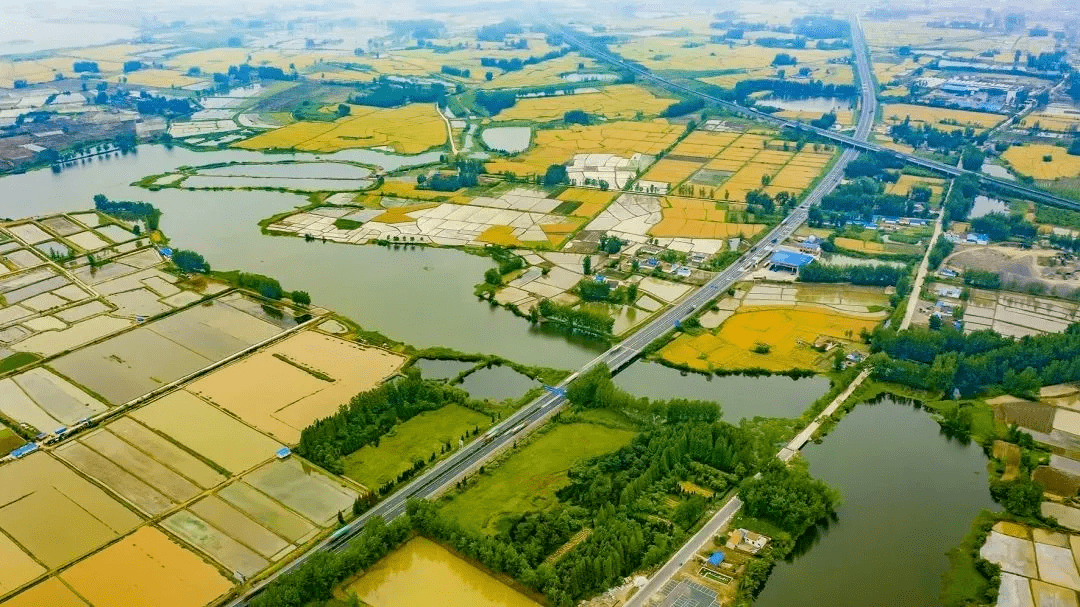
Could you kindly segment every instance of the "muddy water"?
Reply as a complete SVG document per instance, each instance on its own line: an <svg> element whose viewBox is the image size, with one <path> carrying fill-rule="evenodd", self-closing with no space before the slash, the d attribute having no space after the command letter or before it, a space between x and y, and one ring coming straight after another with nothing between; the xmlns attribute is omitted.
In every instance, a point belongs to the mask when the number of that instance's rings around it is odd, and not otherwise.
<svg viewBox="0 0 1080 607"><path fill-rule="evenodd" d="M373 607L396 607L405 605L451 607L538 607L538 603L506 585L488 573L472 565L441 546L423 537L416 537L380 561L346 589Z"/></svg>
<svg viewBox="0 0 1080 607"><path fill-rule="evenodd" d="M460 386L468 392L472 398L497 402L510 398L517 399L526 393L530 388L538 387L539 383L509 367L501 366L496 366L489 368L483 368L467 375Z"/></svg>
<svg viewBox="0 0 1080 607"><path fill-rule="evenodd" d="M160 225L175 247L200 251L213 267L262 273L278 278L286 288L307 290L314 300L392 338L423 347L441 345L465 351L497 354L524 363L572 369L592 359L602 349L594 343L535 328L505 310L478 303L471 290L491 265L490 260L447 249L362 247L305 242L299 238L262 236L256 223L262 218L306 203L303 197L275 192L194 192L166 189L155 192L129 185L148 175L169 172L180 166L236 161L312 160L316 155L267 155L237 150L198 153L178 148L168 150L161 146L141 146L137 154L91 160L57 172L43 170L0 178L0 217L16 217L91 208L93 194L102 193L112 199L149 201L164 212ZM368 150L350 150L325 157L376 164L392 169L410 163L431 162L426 156L404 157Z"/></svg>
<svg viewBox="0 0 1080 607"><path fill-rule="evenodd" d="M875 405L860 404L819 444L809 444L802 454L809 461L811 474L840 490L843 502L836 521L812 538L803 538L805 553L790 563L779 563L755 604L759 607L788 607L794 605L827 605L831 607L926 607L940 604L941 577L949 568L946 552L960 543L980 509L997 509L989 498L985 457L976 443L967 445L945 438L929 414L913 407L887 400Z"/></svg>

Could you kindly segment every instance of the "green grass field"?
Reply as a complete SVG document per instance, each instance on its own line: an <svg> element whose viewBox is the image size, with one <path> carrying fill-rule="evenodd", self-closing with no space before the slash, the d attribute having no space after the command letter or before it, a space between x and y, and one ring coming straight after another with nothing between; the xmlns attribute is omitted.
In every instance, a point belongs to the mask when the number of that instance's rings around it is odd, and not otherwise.
<svg viewBox="0 0 1080 607"><path fill-rule="evenodd" d="M25 441L9 428L0 425L0 457L6 455L15 449L23 445Z"/></svg>
<svg viewBox="0 0 1080 607"><path fill-rule="evenodd" d="M506 517L528 511L548 508L556 502L555 492L565 484L567 471L577 462L618 449L630 441L635 433L587 423L560 424L559 426L539 437L490 472L483 474L476 485L444 502L443 512L466 526L488 533L497 533L500 521Z"/></svg>
<svg viewBox="0 0 1080 607"><path fill-rule="evenodd" d="M437 410L422 413L395 427L392 435L382 438L378 447L366 446L344 458L345 475L369 488L374 490L387 481L395 478L418 458L428 459L432 452L439 453L441 446L448 440L456 450L458 438L465 432L478 426L482 429L491 424L488 416L458 405L447 405Z"/></svg>

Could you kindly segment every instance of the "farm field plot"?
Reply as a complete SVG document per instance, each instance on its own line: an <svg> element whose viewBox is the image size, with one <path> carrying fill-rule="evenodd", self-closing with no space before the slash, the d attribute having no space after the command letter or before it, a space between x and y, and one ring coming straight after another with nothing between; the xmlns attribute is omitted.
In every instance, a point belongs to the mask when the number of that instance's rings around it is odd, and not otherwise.
<svg viewBox="0 0 1080 607"><path fill-rule="evenodd" d="M224 594L232 587L232 583L213 567L154 527L142 527L138 531L62 572L59 577L94 606L121 605L162 605L166 607L197 607L208 604Z"/></svg>
<svg viewBox="0 0 1080 607"><path fill-rule="evenodd" d="M267 348L228 365L187 386L187 390L227 410L246 422L284 442L294 444L299 441L300 431L316 420L333 414L354 395L374 388L399 369L405 361L404 357L380 349L366 347L313 331L304 331L295 334Z"/></svg>
<svg viewBox="0 0 1080 607"><path fill-rule="evenodd" d="M50 569L61 566L92 551L111 540L132 530L141 522L141 518L100 489L71 470L46 453L39 452L0 467L0 524L0 528L32 557ZM14 585L25 583L29 578L13 582L5 573L4 582Z"/></svg>
<svg viewBox="0 0 1080 607"><path fill-rule="evenodd" d="M534 438L531 442L492 471L482 475L464 492L444 501L443 512L465 525L489 533L497 532L501 519L530 510L543 509L555 504L555 493L566 481L566 472L577 462L615 450L629 443L634 433L586 423L559 424L552 430Z"/></svg>
<svg viewBox="0 0 1080 607"><path fill-rule="evenodd" d="M998 114L907 104L885 104L882 109L882 115L887 123L899 123L910 117L912 122L922 122L947 131L959 128L974 127L978 130L991 128L1004 120L1005 116Z"/></svg>
<svg viewBox="0 0 1080 607"><path fill-rule="evenodd" d="M51 577L13 596L2 602L3 607L39 607L45 605L52 607L87 607L87 603L66 585L57 578ZM0 588L0 594L6 590Z"/></svg>
<svg viewBox="0 0 1080 607"><path fill-rule="evenodd" d="M672 103L673 99L656 97L649 91L637 85L614 85L601 88L595 92L584 92L571 95L560 95L519 99L515 105L498 113L494 118L495 121L522 120L541 122L561 119L566 112L572 110L583 110L590 113L601 114L609 120L633 118L639 111L647 116L654 116Z"/></svg>
<svg viewBox="0 0 1080 607"><path fill-rule="evenodd" d="M945 180L940 178L926 177L912 175L902 174L896 182L888 186L887 193L903 196L908 196L912 188L916 186L921 186L928 187L932 193L931 200L934 201L940 200L945 186Z"/></svg>
<svg viewBox="0 0 1080 607"><path fill-rule="evenodd" d="M448 442L456 449L460 436L476 427L485 428L490 422L488 416L458 405L451 404L436 410L422 413L403 423L396 425L390 435L381 438L377 447L369 445L344 457L345 475L374 491L386 482L395 479L399 473L411 466L413 461L427 458Z"/></svg>
<svg viewBox="0 0 1080 607"><path fill-rule="evenodd" d="M445 144L447 140L446 128L434 104L411 104L401 108L380 109L363 106L351 106L351 115L329 122L297 122L234 144L235 147L255 150L278 149L293 149L312 152L332 152L352 148L388 147L401 154L417 154Z"/></svg>
<svg viewBox="0 0 1080 607"><path fill-rule="evenodd" d="M871 330L878 324L878 320L813 309L805 309L756 307L749 309L739 309L719 327L715 334L708 332L697 335L682 334L662 349L660 356L670 362L703 371L759 368L777 371L795 368L816 369L827 356L809 347L820 338L850 344L855 343L861 330ZM757 344L767 344L770 350L766 355L753 352Z"/></svg>
<svg viewBox="0 0 1080 607"><path fill-rule="evenodd" d="M112 404L121 404L194 372L280 332L281 327L239 309L245 303L241 300L228 297L195 306L55 359L52 363L54 369L103 397Z"/></svg>
<svg viewBox="0 0 1080 607"><path fill-rule="evenodd" d="M618 121L596 125L585 126L577 125L562 129L543 129L535 133L533 146L529 150L510 159L497 159L487 162L486 166L489 173L512 172L520 176L543 174L551 164L564 164L577 154L612 154L626 158L639 154L653 156L672 144L685 127L660 119L642 122Z"/></svg>
<svg viewBox="0 0 1080 607"><path fill-rule="evenodd" d="M105 405L44 368L39 367L15 376L0 380L0 412L12 419L27 424L43 432L48 432L93 415L106 409Z"/></svg>
<svg viewBox="0 0 1080 607"><path fill-rule="evenodd" d="M203 456L231 473L242 472L270 459L282 444L246 426L239 421L186 391L176 391L156 400L147 405L132 412L130 416L150 428L159 432L169 440Z"/></svg>
<svg viewBox="0 0 1080 607"><path fill-rule="evenodd" d="M503 583L492 574L459 557L442 546L424 537L416 537L395 550L364 572L362 576L348 583L342 590L342 594L353 593L372 607L394 607L398 605L439 605L443 607L538 607L538 603Z"/></svg>
<svg viewBox="0 0 1080 607"><path fill-rule="evenodd" d="M730 47L726 44L704 44L688 46L686 38L653 36L635 38L628 42L612 46L614 50L627 59L639 62L651 69L686 69L690 66L696 70L737 70L768 69L778 50L749 44ZM846 56L848 51L825 51L814 49L800 49L793 52L799 60L799 64L825 62L829 59Z"/></svg>
<svg viewBox="0 0 1080 607"><path fill-rule="evenodd" d="M176 71L160 69L145 69L127 73L122 76L116 76L112 80L118 82L124 81L128 84L160 88L181 88L202 82L207 79L188 76Z"/></svg>
<svg viewBox="0 0 1080 607"><path fill-rule="evenodd" d="M570 214L576 217L590 218L594 217L611 203L619 195L617 191L606 191L578 188L567 188L557 196L557 200L580 203Z"/></svg>
<svg viewBox="0 0 1080 607"><path fill-rule="evenodd" d="M1068 178L1080 175L1080 156L1070 156L1064 148L1043 144L1028 144L1021 146L1011 146L1002 154L1002 158L1010 163L1013 169L1020 174L1029 176L1038 180L1052 180L1060 178ZM1044 159L1050 156L1050 162Z"/></svg>
<svg viewBox="0 0 1080 607"><path fill-rule="evenodd" d="M291 458L283 461L272 461L249 473L243 477L243 481L292 511L321 526L328 526L334 522L338 513L350 509L358 493L301 460Z"/></svg>
<svg viewBox="0 0 1080 607"><path fill-rule="evenodd" d="M875 253L885 252L885 244L867 240L862 240L853 238L839 237L833 240L838 247L855 251Z"/></svg>
<svg viewBox="0 0 1080 607"><path fill-rule="evenodd" d="M648 234L658 237L669 238L686 238L723 239L737 236L748 237L758 233L767 226L760 224L727 223L725 210L712 201L669 196L661 199L662 220L648 230Z"/></svg>

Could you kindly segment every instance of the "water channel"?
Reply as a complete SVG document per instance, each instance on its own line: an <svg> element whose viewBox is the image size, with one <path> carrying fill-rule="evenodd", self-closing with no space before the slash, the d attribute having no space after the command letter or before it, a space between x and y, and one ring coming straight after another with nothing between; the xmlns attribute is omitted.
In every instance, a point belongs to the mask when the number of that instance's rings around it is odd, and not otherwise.
<svg viewBox="0 0 1080 607"><path fill-rule="evenodd" d="M839 489L843 501L837 520L819 532L815 543L792 563L779 563L755 604L759 607L789 607L793 605L826 605L833 607L926 607L940 604L941 577L949 568L946 552L959 544L981 509L996 509L989 496L985 457L977 444L961 444L942 435L936 422L925 411L887 399L878 404L860 404L819 444L809 444L803 451L812 475Z"/></svg>

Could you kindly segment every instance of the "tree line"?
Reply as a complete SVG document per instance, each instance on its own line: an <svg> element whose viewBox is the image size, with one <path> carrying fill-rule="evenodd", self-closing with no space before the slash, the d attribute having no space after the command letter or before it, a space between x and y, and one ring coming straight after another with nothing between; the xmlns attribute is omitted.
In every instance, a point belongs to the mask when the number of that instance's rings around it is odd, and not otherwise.
<svg viewBox="0 0 1080 607"><path fill-rule="evenodd" d="M801 282L814 283L849 283L857 285L876 286L895 286L909 274L906 266L897 267L890 265L849 265L837 266L822 264L816 260L800 268L798 277Z"/></svg>

